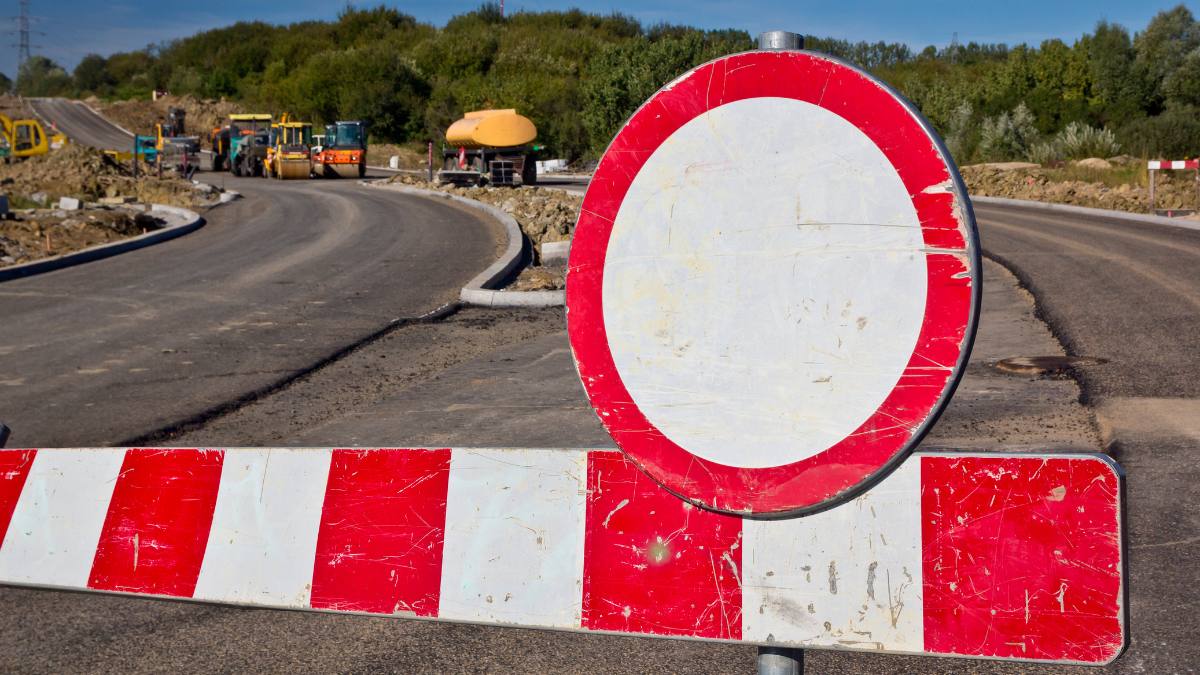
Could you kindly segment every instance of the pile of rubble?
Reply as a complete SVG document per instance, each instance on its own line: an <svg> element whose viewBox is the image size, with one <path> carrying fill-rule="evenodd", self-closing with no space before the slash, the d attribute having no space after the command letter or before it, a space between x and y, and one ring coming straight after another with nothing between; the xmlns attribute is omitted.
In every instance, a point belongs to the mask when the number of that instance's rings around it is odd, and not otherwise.
<svg viewBox="0 0 1200 675"><path fill-rule="evenodd" d="M104 198L131 198L137 202L166 204L188 208L205 207L213 202L215 188L176 178L159 178L143 173L135 179L130 162L119 162L101 151L75 144L68 144L64 148L8 165L0 165L0 193L7 194L12 204L47 205L57 201L61 196L87 201L98 201Z"/></svg>
<svg viewBox="0 0 1200 675"><path fill-rule="evenodd" d="M163 227L163 221L134 208L101 206L80 210L34 209L16 211L0 222L0 267L20 264L76 251L142 234Z"/></svg>
<svg viewBox="0 0 1200 675"><path fill-rule="evenodd" d="M985 164L962 167L961 172L970 194L975 195L1058 203L1146 214L1150 208L1148 186L1141 182L1142 174L1137 182L1127 182L1112 186L1099 181L1069 180L1055 180L1051 171L1035 165L1008 165ZM1194 172L1164 172L1157 176L1155 201L1157 209L1199 209L1200 203ZM1083 160L1078 166L1096 171L1105 171L1120 163L1118 157L1111 160Z"/></svg>

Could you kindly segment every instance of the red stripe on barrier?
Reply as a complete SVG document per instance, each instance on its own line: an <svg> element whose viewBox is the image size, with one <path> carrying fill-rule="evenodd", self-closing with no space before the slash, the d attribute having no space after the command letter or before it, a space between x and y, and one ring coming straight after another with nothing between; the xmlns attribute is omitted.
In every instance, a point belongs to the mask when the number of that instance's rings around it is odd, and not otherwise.
<svg viewBox="0 0 1200 675"><path fill-rule="evenodd" d="M582 615L582 626L587 629L731 639L740 639L742 603L741 584L741 518L701 510L667 492L618 452L591 452L588 459L588 486Z"/></svg>
<svg viewBox="0 0 1200 675"><path fill-rule="evenodd" d="M189 450L129 449L125 455L99 541L88 584L92 589L191 597L194 591L207 544L220 481L224 452L217 450Z"/></svg>
<svg viewBox="0 0 1200 675"><path fill-rule="evenodd" d="M1121 557L1118 503L1119 482L1114 467L1099 458L923 457L922 464L924 635L926 651L972 656L1005 657L1101 663L1116 657L1124 645L1121 621Z"/></svg>
<svg viewBox="0 0 1200 675"><path fill-rule="evenodd" d="M444 541L450 450L334 450L317 543L311 602L313 608L390 614L409 613L419 616L436 616L439 608L441 570Z"/></svg>
<svg viewBox="0 0 1200 675"><path fill-rule="evenodd" d="M32 450L15 450L0 452L0 545L2 545L13 513L37 451Z"/></svg>

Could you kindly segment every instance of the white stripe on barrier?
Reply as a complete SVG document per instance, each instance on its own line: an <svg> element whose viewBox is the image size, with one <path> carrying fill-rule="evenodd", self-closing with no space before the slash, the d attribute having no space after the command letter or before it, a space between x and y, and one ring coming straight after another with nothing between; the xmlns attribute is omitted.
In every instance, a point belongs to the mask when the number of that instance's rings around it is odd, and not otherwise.
<svg viewBox="0 0 1200 675"><path fill-rule="evenodd" d="M0 550L0 580L17 583L86 588L116 480L119 475L125 453L123 449L75 450L36 454Z"/></svg>
<svg viewBox="0 0 1200 675"><path fill-rule="evenodd" d="M1167 161L1155 160L1148 162L1147 166L1149 170L1171 170L1194 169L1200 169L1200 160L1179 160Z"/></svg>
<svg viewBox="0 0 1200 675"><path fill-rule="evenodd" d="M452 619L572 628L580 627L586 484L586 453L549 450L455 450L451 459L447 498L446 524L439 617Z"/></svg>
<svg viewBox="0 0 1200 675"><path fill-rule="evenodd" d="M256 449L226 453L207 547L194 594L195 598L215 601L304 607L309 603L316 545L331 457L330 450Z"/></svg>
<svg viewBox="0 0 1200 675"><path fill-rule="evenodd" d="M848 646L918 652L923 651L921 526L920 499L920 462L906 462L884 481L847 505L802 518L780 521L745 521L743 640L778 641L816 646Z"/></svg>

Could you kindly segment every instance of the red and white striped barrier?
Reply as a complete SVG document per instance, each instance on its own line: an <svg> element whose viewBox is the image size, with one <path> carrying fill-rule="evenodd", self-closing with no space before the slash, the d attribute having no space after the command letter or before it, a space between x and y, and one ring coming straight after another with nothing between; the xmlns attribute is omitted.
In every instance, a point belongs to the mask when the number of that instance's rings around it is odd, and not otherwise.
<svg viewBox="0 0 1200 675"><path fill-rule="evenodd" d="M1153 160L1148 162L1148 170L1167 170L1200 169L1200 160L1164 161Z"/></svg>
<svg viewBox="0 0 1200 675"><path fill-rule="evenodd" d="M1125 645L1121 474L1108 459L1091 455L915 454L874 488L848 503L804 518L756 520L702 510L670 494L639 471L621 452L536 449L228 449L0 450L0 583L141 594L260 606L384 614L483 623L815 647L1057 661L1096 664L1114 659Z"/></svg>

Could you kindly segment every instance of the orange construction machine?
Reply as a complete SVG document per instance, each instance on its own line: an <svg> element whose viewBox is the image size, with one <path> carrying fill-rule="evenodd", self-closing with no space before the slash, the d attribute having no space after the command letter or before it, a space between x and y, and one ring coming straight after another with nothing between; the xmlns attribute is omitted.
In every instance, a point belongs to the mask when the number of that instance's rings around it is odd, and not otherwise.
<svg viewBox="0 0 1200 675"><path fill-rule="evenodd" d="M339 121L334 124L326 125L321 145L313 147L312 162L313 175L320 177L363 177L366 171L367 145L366 124L361 121Z"/></svg>

